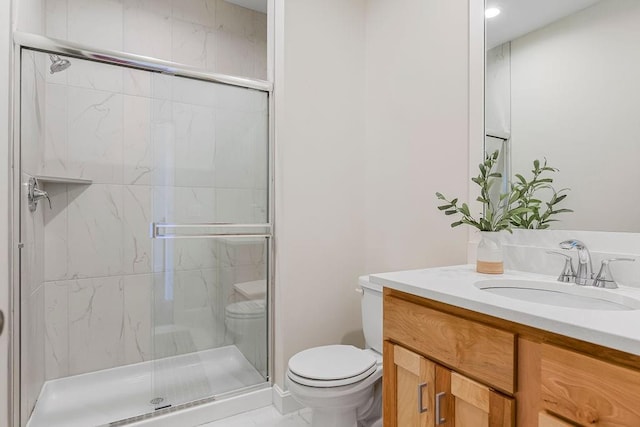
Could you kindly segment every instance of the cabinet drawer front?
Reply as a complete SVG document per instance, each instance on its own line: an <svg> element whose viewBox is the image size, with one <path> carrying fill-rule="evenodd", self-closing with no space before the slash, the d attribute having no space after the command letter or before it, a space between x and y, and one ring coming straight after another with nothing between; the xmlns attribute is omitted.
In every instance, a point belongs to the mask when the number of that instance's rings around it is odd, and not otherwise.
<svg viewBox="0 0 640 427"><path fill-rule="evenodd" d="M541 371L541 395L544 408L582 425L613 426L640 426L640 372L614 365L571 351L544 344L542 348Z"/></svg>
<svg viewBox="0 0 640 427"><path fill-rule="evenodd" d="M384 301L384 336L408 346L433 359L503 391L513 394L515 390L515 335L504 331L428 308L420 305L387 295Z"/></svg>

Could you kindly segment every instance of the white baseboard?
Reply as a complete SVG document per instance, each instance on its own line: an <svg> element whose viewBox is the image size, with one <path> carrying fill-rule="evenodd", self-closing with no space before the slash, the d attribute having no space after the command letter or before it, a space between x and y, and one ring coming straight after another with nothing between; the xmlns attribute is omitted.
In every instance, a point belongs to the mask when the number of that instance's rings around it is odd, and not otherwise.
<svg viewBox="0 0 640 427"><path fill-rule="evenodd" d="M290 413L303 409L303 406L300 404L292 397L290 392L282 390L279 385L275 384L272 388L273 394L273 405L282 415Z"/></svg>

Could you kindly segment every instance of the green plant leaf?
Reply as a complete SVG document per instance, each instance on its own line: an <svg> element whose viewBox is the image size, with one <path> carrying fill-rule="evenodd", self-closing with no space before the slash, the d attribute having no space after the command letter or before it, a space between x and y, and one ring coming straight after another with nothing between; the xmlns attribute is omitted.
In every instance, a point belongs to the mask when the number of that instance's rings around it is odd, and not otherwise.
<svg viewBox="0 0 640 427"><path fill-rule="evenodd" d="M478 175L471 178L472 182L479 186L479 195L474 199L484 207L483 214L477 219L472 216L468 205L464 202L459 207L457 197L448 202L442 193L436 193L437 197L445 202L437 208L447 215L459 214L463 217L452 223L452 228L463 224L471 226L483 231L495 231L504 230L511 231L511 227L526 228L547 228L550 222L555 221L551 216L559 213L572 212L568 208L558 209L556 205L566 199L568 189L556 191L552 186L554 180L548 176L559 171L548 165L546 157L541 161L537 159L533 161L532 175L530 180L521 174L514 174L514 180L508 184L508 190L495 191L496 187L501 181L503 174L495 170L500 153L498 150L491 153L486 153L483 162L478 165Z"/></svg>

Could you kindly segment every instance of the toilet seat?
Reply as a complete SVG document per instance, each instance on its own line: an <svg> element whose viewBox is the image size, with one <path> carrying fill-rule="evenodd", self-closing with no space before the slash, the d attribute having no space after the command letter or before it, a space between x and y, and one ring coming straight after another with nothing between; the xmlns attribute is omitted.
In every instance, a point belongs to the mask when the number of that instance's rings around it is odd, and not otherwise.
<svg viewBox="0 0 640 427"><path fill-rule="evenodd" d="M349 345L331 345L312 348L301 352L292 357L289 362L288 376L293 381L299 384L316 388L325 388L345 386L359 382L368 377L377 370L377 360L371 353Z"/></svg>

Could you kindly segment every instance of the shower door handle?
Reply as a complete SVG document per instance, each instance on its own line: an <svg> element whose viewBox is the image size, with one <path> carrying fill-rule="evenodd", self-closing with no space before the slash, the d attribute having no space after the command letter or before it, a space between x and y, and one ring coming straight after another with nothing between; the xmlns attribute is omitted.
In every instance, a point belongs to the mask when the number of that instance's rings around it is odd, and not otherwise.
<svg viewBox="0 0 640 427"><path fill-rule="evenodd" d="M272 229L270 224L246 224L224 223L200 223L178 224L154 222L150 224L150 238L155 239L201 238L272 238Z"/></svg>
<svg viewBox="0 0 640 427"><path fill-rule="evenodd" d="M0 334L1 336L4 328L4 314L2 310L0 310Z"/></svg>

